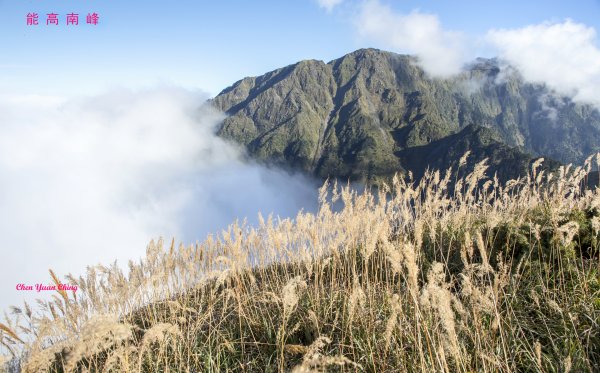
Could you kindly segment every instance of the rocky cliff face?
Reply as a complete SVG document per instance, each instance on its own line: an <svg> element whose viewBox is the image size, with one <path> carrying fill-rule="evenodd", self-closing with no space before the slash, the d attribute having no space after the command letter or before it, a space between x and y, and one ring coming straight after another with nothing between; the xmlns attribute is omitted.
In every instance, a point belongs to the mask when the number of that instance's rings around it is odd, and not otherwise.
<svg viewBox="0 0 600 373"><path fill-rule="evenodd" d="M516 71L493 60L478 60L463 74L448 80L430 79L417 65L413 57L371 49L362 49L328 63L313 60L305 61L270 72L262 76L243 79L223 91L211 102L229 115L219 130L219 135L244 145L251 156L267 162L299 169L320 177L337 177L355 179L385 177L397 172L411 171L419 176L428 166L443 169L456 164L466 149L472 151L472 161L489 157L492 168L504 177L513 177L524 171L532 158L542 156L566 163L581 163L586 156L600 150L600 113L593 106L576 104L567 98L558 96L543 86L524 82Z"/></svg>

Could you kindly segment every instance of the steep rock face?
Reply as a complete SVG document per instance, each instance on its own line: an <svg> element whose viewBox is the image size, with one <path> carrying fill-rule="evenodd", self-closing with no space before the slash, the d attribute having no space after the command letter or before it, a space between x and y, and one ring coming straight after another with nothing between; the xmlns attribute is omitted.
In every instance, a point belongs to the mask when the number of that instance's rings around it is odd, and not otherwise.
<svg viewBox="0 0 600 373"><path fill-rule="evenodd" d="M489 157L492 167L506 177L518 176L534 156L545 156L563 162L581 163L587 155L600 150L600 114L594 107L575 103L553 93L543 86L525 83L516 71L494 60L477 59L463 74L448 80L430 79L417 65L413 57L364 48L328 63L310 60L270 72L260 77L246 78L226 89L212 101L215 106L229 114L218 131L219 135L244 145L251 156L261 160L302 170L320 177L336 177L357 179L385 177L397 172L411 171L421 175L426 167L445 168L457 163L461 150L472 150L474 159Z"/></svg>

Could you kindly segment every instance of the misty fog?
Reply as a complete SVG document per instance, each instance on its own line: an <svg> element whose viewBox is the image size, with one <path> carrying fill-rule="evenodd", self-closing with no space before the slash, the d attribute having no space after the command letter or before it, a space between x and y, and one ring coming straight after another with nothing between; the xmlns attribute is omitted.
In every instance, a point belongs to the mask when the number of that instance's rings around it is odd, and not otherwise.
<svg viewBox="0 0 600 373"><path fill-rule="evenodd" d="M123 265L142 256L149 241L161 237L188 244L203 240L211 232L217 233L235 220L247 217L250 223L255 222L258 213L292 217L301 209L314 210L317 203L317 183L299 175L293 175L242 161L241 151L213 134L223 115L204 105L207 95L172 87L162 87L143 91L117 90L93 97L66 98L42 96L0 96L0 120L3 130L0 142L0 224L5 266L0 275L2 309L38 295L34 292L19 292L14 289L18 283L32 284L50 282L49 267L61 276L69 273L80 275L87 265L108 264L116 260Z"/></svg>

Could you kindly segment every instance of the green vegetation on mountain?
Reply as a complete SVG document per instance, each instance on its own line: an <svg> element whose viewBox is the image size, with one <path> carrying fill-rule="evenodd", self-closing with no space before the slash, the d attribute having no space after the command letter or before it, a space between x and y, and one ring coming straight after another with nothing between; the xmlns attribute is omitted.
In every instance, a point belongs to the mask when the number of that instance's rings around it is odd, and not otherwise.
<svg viewBox="0 0 600 373"><path fill-rule="evenodd" d="M259 77L245 78L226 89L212 101L215 106L228 114L218 132L220 136L244 145L251 156L266 162L302 170L322 178L331 177L366 179L410 171L421 176L426 167L446 168L457 163L464 150L470 150L474 162L489 157L492 170L499 169L504 179L522 175L533 158L542 156L564 163L581 164L588 155L600 150L600 113L593 106L578 104L557 95L542 85L526 83L515 70L495 60L479 59L461 75L445 80L429 78L412 57L371 49L362 49L328 63L313 60L305 61L273 71Z"/></svg>

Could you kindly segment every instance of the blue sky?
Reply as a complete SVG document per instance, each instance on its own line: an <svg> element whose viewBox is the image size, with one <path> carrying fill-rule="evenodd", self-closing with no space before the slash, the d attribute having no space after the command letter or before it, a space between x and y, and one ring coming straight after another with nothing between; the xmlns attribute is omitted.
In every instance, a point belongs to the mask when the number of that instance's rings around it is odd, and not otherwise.
<svg viewBox="0 0 600 373"><path fill-rule="evenodd" d="M359 48L380 45L358 34L355 19L362 1L346 0L330 11L319 6L317 0L269 1L189 1L43 0L0 0L0 93L70 94L93 93L116 87L144 87L163 83L204 90L212 95L244 76L257 75L298 60L311 58L329 60ZM560 1L498 1L380 0L395 12L405 14L415 10L437 16L444 29L464 33L467 37L475 39L496 28L518 28L545 22L562 22L567 18L600 31L600 2L596 0ZM82 17L90 11L100 14L100 24L95 27L84 24L69 28L64 25L64 14L77 11ZM28 12L40 12L42 25L35 27L26 26L25 17ZM63 18L59 27L45 25L45 13L57 12ZM482 48L476 54L494 53Z"/></svg>

